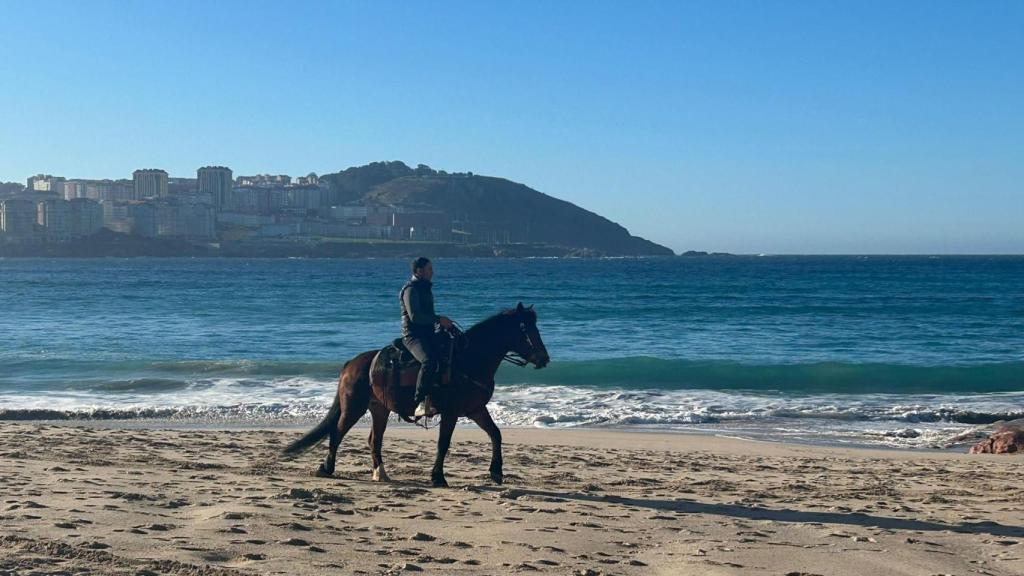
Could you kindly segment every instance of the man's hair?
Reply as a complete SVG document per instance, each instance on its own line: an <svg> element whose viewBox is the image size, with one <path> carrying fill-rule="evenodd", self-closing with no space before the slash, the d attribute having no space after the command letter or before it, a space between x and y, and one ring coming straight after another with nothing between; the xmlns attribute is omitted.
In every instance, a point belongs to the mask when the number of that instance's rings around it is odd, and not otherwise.
<svg viewBox="0 0 1024 576"><path fill-rule="evenodd" d="M431 262L428 258L420 256L411 262L411 268L413 273L427 266Z"/></svg>

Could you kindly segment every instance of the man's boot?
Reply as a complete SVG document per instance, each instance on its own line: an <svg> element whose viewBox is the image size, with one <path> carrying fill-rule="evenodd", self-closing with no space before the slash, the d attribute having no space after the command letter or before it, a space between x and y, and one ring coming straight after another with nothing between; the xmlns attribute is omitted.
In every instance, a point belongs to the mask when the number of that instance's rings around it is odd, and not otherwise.
<svg viewBox="0 0 1024 576"><path fill-rule="evenodd" d="M419 374L414 402L417 406L414 412L414 417L418 418L425 416L433 415L435 412L430 402L429 394L434 387L437 371L429 368Z"/></svg>
<svg viewBox="0 0 1024 576"><path fill-rule="evenodd" d="M432 416L436 413L428 396L425 400L419 403L416 408L413 416L416 418L419 418L427 416Z"/></svg>

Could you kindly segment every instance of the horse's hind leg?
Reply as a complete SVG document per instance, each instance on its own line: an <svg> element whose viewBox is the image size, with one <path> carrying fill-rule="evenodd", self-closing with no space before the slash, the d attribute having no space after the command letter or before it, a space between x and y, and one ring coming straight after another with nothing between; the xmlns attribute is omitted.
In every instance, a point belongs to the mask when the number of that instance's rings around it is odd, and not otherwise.
<svg viewBox="0 0 1024 576"><path fill-rule="evenodd" d="M328 455L318 468L313 474L315 477L331 477L335 470L336 453L341 439L337 429L333 429L330 434Z"/></svg>
<svg viewBox="0 0 1024 576"><path fill-rule="evenodd" d="M481 409L468 415L474 421L488 434L492 444L492 457L489 472L492 479L496 484L501 485L503 481L502 435L500 431L494 422L486 407L482 407Z"/></svg>
<svg viewBox="0 0 1024 576"><path fill-rule="evenodd" d="M369 396L368 389L364 390L359 387L357 382L355 386L343 386L340 395L341 416L336 429L331 431L328 455L314 475L328 478L333 475L335 469L337 450L344 437L366 412L369 404Z"/></svg>
<svg viewBox="0 0 1024 576"><path fill-rule="evenodd" d="M368 441L372 457L372 480L378 482L389 482L390 480L386 472L382 458L382 444L384 433L388 423L389 409L378 402L372 401L369 407L372 419L372 425Z"/></svg>

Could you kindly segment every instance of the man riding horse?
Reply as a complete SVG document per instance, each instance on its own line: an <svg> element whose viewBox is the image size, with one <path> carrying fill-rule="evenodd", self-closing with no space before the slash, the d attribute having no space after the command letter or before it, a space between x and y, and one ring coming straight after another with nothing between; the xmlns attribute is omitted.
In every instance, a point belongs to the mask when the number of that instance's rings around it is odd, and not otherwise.
<svg viewBox="0 0 1024 576"><path fill-rule="evenodd" d="M403 287L400 293L401 315L401 332L403 343L408 351L421 363L417 379L414 401L417 407L414 413L415 417L427 416L433 412L427 398L439 379L442 348L439 344L436 329L438 324L444 329L451 329L452 321L448 318L435 313L432 289L433 265L427 257L420 257L411 262L412 277Z"/></svg>
<svg viewBox="0 0 1024 576"><path fill-rule="evenodd" d="M444 462L457 421L461 417L470 418L490 436L492 447L490 477L497 484L503 483L502 437L486 406L495 392L495 373L504 361L520 366L530 364L539 369L549 365L550 358L538 328L536 310L520 303L516 306L502 311L478 322L466 331L450 356L452 377L445 390L445 400L441 405L437 450L431 474L431 485L445 488ZM326 437L330 438L327 457L314 472L314 476L329 477L334 473L339 445L351 428L369 411L372 417L369 445L371 449L373 481L388 481L382 454L382 444L390 413L397 413L405 419L413 398L414 374L411 366L407 372L397 359L402 354L392 345L384 348L361 352L346 362L341 371L334 400L324 419L311 430L285 447L282 454L294 456L314 446ZM418 401L425 399L438 371L430 367L430 359L437 366L438 348L432 339L434 323L449 327L451 321L434 313L430 285L433 269L425 258L413 263L414 277L402 292L403 327L407 333L406 346L420 353L427 372L418 371L420 385L416 389Z"/></svg>

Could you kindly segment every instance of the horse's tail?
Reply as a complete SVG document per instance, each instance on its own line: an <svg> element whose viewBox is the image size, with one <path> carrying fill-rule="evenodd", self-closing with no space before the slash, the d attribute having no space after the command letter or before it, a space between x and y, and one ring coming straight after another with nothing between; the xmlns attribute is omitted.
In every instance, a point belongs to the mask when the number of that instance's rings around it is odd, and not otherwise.
<svg viewBox="0 0 1024 576"><path fill-rule="evenodd" d="M300 454L319 443L324 438L329 435L332 430L336 429L339 420L341 416L340 397L337 391L332 404L325 418L315 427L297 440L289 444L281 453L286 456L294 456Z"/></svg>

